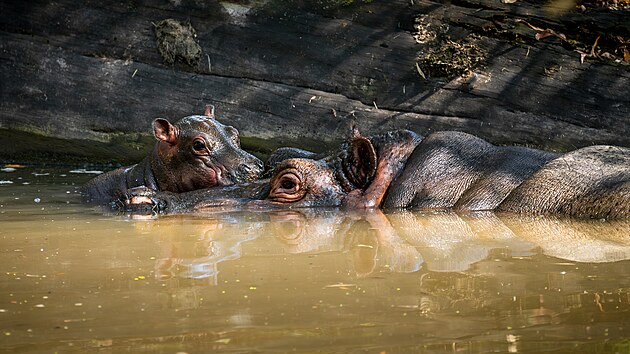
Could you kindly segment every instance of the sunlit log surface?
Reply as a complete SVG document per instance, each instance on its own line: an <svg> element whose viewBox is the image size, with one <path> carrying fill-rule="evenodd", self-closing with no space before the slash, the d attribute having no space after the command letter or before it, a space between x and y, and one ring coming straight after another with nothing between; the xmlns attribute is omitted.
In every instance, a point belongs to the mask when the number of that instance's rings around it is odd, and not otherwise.
<svg viewBox="0 0 630 354"><path fill-rule="evenodd" d="M591 144L630 145L630 56L623 44L630 36L630 12L589 4L568 4L562 9L533 1L509 3L485 0L463 0L446 3L413 0L359 1L344 7L331 0L308 6L298 1L242 2L144 1L127 5L116 2L80 2L65 0L54 2L3 2L0 6L0 90L0 141L4 147L0 159L34 160L57 159L124 162L136 161L150 142L150 122L157 117L177 118L202 112L205 103L215 104L219 118L241 130L245 147L263 153L278 145L293 145L317 150L340 139L354 121L367 133L395 128L408 128L424 135L435 130L462 130L499 144L517 144L557 150L569 150ZM202 53L197 60L166 64L158 51L154 26L168 17L193 26ZM42 136L61 139L37 145ZM440 68L439 60L455 65Z"/></svg>

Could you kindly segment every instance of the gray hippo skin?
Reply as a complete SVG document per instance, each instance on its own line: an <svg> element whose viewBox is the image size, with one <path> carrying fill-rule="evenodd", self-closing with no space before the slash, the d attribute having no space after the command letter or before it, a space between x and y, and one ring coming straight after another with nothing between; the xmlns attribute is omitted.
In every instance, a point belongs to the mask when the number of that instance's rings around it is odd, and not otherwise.
<svg viewBox="0 0 630 354"><path fill-rule="evenodd" d="M217 192L202 191L183 194L176 200L170 199L165 211L172 212L211 209L215 206L228 205L248 208L338 206L354 209L381 207L387 209L403 208L408 209L472 211L495 211L540 214L555 214L583 218L630 218L630 149L610 146L592 146L561 154L520 147L498 147L471 135L459 132L440 132L432 134L424 139L409 131L397 131L370 137L363 137L356 131L350 142L342 145L337 154L325 159L291 158L278 163L269 182L259 181L255 194L235 186L230 192L239 198L224 198L220 204L212 204ZM157 201L169 199L157 196Z"/></svg>
<svg viewBox="0 0 630 354"><path fill-rule="evenodd" d="M240 148L239 133L235 128L221 124L214 117L214 108L207 105L205 115L188 116L173 124L164 119L156 119L153 123L154 134L158 141L150 154L138 164L117 169L98 176L87 183L84 187L84 194L89 203L105 203L125 198L130 189L143 189L147 191L163 191L179 193L205 188L248 182L259 178L263 170L263 162Z"/></svg>
<svg viewBox="0 0 630 354"><path fill-rule="evenodd" d="M562 155L524 148L494 146L469 134L454 132L441 132L430 135L419 145L410 158L402 174L391 186L383 204L384 208L446 209L473 211L480 210L491 210L509 212L565 215L583 218L622 218L630 216L630 149L611 146L589 146Z"/></svg>

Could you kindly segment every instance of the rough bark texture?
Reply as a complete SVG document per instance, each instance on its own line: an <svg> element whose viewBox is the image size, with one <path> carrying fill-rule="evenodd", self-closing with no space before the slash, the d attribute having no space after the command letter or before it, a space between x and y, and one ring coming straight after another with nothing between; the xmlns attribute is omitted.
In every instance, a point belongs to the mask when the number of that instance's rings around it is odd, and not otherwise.
<svg viewBox="0 0 630 354"><path fill-rule="evenodd" d="M496 144L527 145L545 149L566 150L593 144L630 145L630 69L618 52L624 48L611 46L621 63L608 59L587 58L582 64L576 48L592 45L599 35L602 43L613 35L627 41L630 36L630 11L590 7L581 12L573 8L561 15L554 15L534 0L506 4L493 0L459 0L446 3L412 0L377 0L370 2L315 1L305 5L298 1L166 1L147 0L132 2L58 0L54 1L3 1L0 5L0 143L11 148L0 152L0 160L38 161L38 156L95 161L138 162L136 150L148 151L151 120L157 117L173 119L202 112L205 104L215 104L218 119L241 130L244 147L264 153L275 146L290 145L318 150L341 139L355 121L365 134L396 128L407 128L424 135L437 130L458 130L471 133ZM169 18L192 24L202 51L200 61L165 63L158 52L154 24ZM452 44L471 43L476 49L469 59L476 64L462 75L440 75L424 58L432 51ZM555 35L536 41L534 29L528 24L568 35L570 41L561 41ZM44 136L52 139L40 149L33 142ZM89 143L54 144L80 138ZM605 50L597 46L595 52L602 54Z"/></svg>

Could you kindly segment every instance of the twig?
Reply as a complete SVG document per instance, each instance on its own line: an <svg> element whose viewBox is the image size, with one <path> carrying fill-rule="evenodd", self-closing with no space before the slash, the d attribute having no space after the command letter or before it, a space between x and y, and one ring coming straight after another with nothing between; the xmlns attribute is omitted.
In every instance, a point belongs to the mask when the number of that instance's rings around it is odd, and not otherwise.
<svg viewBox="0 0 630 354"><path fill-rule="evenodd" d="M598 36L595 41L591 49L591 56L596 57L596 55L595 50L599 40L601 36Z"/></svg>
<svg viewBox="0 0 630 354"><path fill-rule="evenodd" d="M425 75L421 69L418 63L416 61L415 66L416 64L416 68L420 76L425 80L427 80L427 79Z"/></svg>
<svg viewBox="0 0 630 354"><path fill-rule="evenodd" d="M539 27L535 26L531 24L526 21L519 19L517 19L516 22L521 22L525 24L529 27L537 32L535 36L536 40L540 40L550 36L554 36L564 41L567 41L566 37L564 34L556 32L554 30L547 28L548 29L543 29Z"/></svg>

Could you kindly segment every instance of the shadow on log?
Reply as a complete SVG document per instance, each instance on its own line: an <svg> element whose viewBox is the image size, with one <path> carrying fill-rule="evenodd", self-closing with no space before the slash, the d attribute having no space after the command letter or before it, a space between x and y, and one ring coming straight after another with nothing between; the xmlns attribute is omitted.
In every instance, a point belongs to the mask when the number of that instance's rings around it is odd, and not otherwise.
<svg viewBox="0 0 630 354"><path fill-rule="evenodd" d="M1 161L45 161L50 156L65 156L66 162L138 162L132 152L149 148L150 122L158 116L173 119L202 112L205 103L217 106L217 118L241 130L244 147L263 155L278 146L289 145L318 150L336 143L355 120L366 134L403 127L424 135L437 130L457 130L471 133L496 144L523 145L562 151L594 144L630 145L630 55L625 58L630 31L630 12L577 4L559 15L537 1L520 1L510 4L486 0L461 0L445 3L401 0L288 2L278 1L140 1L129 4L62 0L52 3L44 1L11 1L0 3L0 91L0 142L13 148L0 152ZM153 26L168 18L193 26L202 52L196 61L176 60L170 65L160 56ZM440 74L426 62L426 54L452 44L462 46L469 43L480 50L468 53L471 65L452 75ZM79 153L75 144L59 144L53 140L39 148L30 143L44 136L68 142L78 138L86 142ZM455 50L451 62L463 55Z"/></svg>

